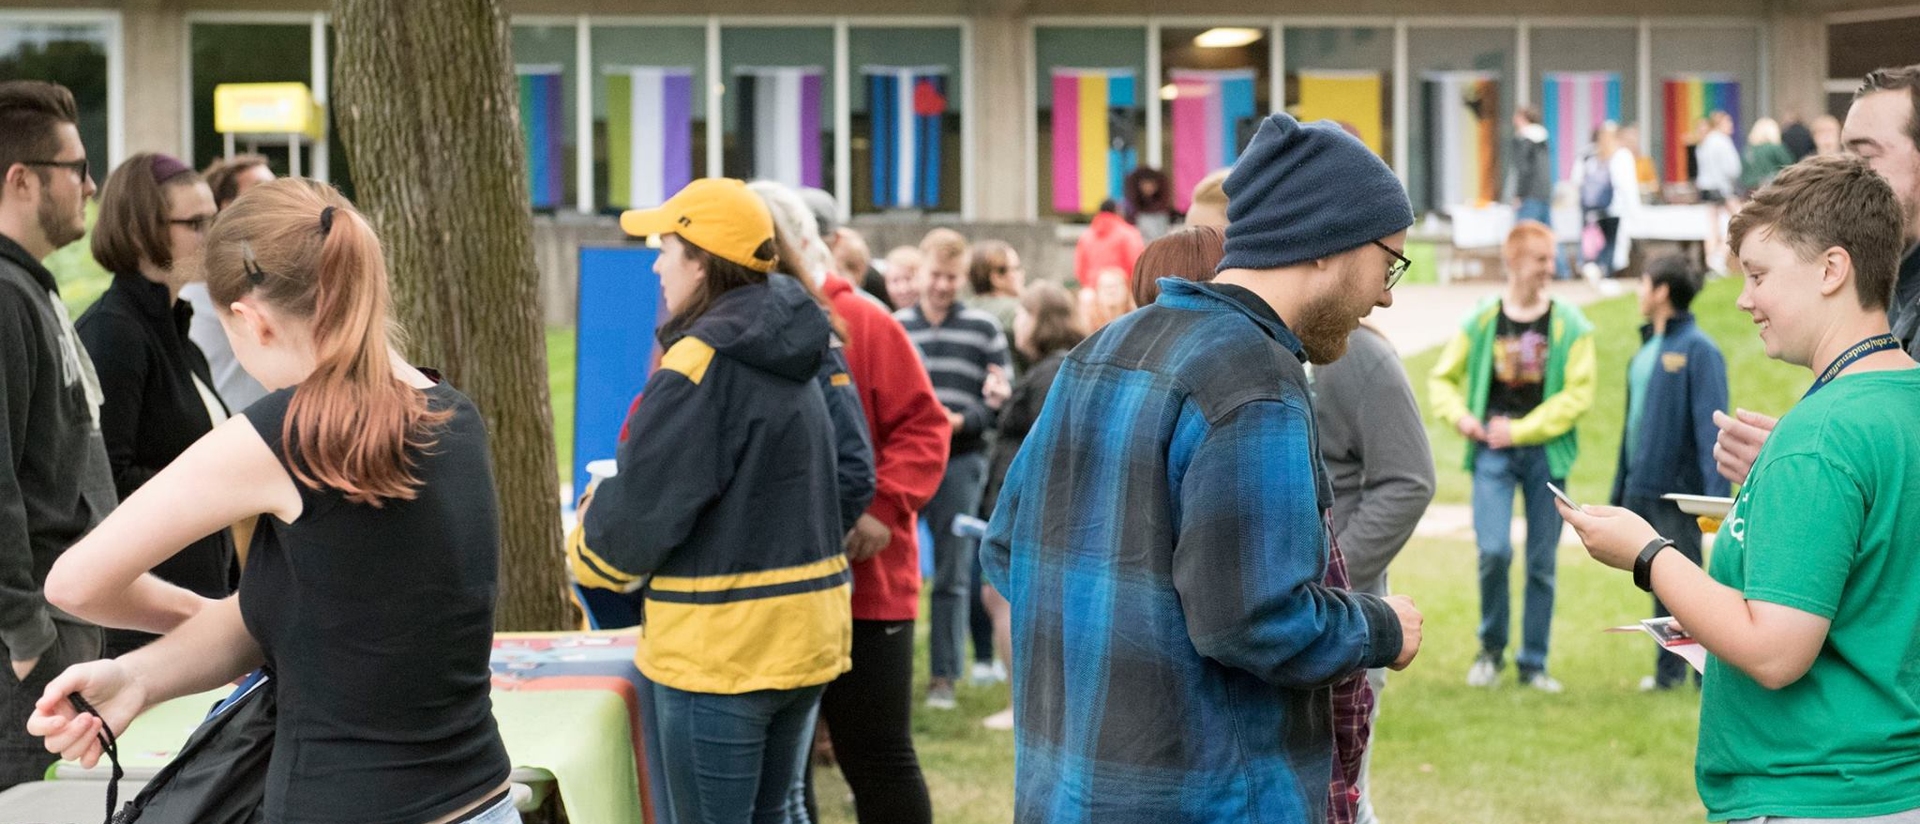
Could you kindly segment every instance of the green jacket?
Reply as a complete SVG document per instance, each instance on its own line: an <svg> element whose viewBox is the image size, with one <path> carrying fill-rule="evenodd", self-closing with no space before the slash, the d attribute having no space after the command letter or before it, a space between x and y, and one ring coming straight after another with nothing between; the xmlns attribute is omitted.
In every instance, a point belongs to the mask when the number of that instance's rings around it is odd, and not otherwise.
<svg viewBox="0 0 1920 824"><path fill-rule="evenodd" d="M1578 454L1576 423L1592 406L1597 380L1592 325L1575 305L1553 298L1549 328L1550 347L1544 381L1544 401L1527 415L1510 423L1515 446L1545 445L1552 477L1566 478ZM1428 380L1431 414L1451 428L1463 416L1470 414L1484 423L1493 367L1493 349L1501 301L1497 296L1486 299L1471 313L1441 354ZM1463 468L1472 471L1480 444L1469 443Z"/></svg>

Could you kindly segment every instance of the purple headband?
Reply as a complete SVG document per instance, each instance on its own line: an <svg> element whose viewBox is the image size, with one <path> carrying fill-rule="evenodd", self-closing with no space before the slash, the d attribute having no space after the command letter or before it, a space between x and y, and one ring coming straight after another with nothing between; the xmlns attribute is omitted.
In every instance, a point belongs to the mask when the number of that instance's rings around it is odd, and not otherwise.
<svg viewBox="0 0 1920 824"><path fill-rule="evenodd" d="M162 184L180 174L191 172L193 170L179 159L167 154L157 154L153 156L152 167L152 173L155 184Z"/></svg>

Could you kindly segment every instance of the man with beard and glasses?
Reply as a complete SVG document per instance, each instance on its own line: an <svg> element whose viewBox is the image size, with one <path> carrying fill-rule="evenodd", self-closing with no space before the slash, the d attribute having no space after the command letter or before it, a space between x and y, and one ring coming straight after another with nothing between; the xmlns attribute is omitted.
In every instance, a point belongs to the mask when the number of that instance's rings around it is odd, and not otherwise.
<svg viewBox="0 0 1920 824"><path fill-rule="evenodd" d="M1330 487L1316 449L1315 424L1304 363L1338 359L1362 317L1392 301L1390 288L1405 266L1400 250L1413 217L1404 188L1380 159L1330 121L1305 125L1278 113L1264 121L1224 186L1230 202L1224 255L1214 282L1162 279L1156 303L1115 320L1067 355L1044 408L1009 471L983 546L986 577L1011 603L1015 667L1016 821L1189 822L1320 821L1325 819L1333 764L1330 687L1370 667L1408 665L1420 648L1421 616L1406 596L1381 597L1328 587Z"/></svg>
<svg viewBox="0 0 1920 824"><path fill-rule="evenodd" d="M1509 279L1505 291L1482 302L1466 319L1435 363L1428 385L1432 414L1468 439L1464 468L1473 475L1472 511L1478 546L1481 612L1480 651L1466 678L1470 686L1491 687L1497 680L1509 634L1510 571L1513 553L1511 527L1516 489L1526 498L1526 581L1521 650L1515 658L1520 685L1550 693L1559 693L1563 687L1546 673L1555 588L1556 553L1561 527L1548 484L1563 486L1578 453L1575 426L1593 403L1597 375L1591 325L1575 305L1551 297L1545 288L1554 271L1555 238L1551 229L1537 222L1521 220L1507 236L1502 252Z"/></svg>
<svg viewBox="0 0 1920 824"><path fill-rule="evenodd" d="M39 778L56 758L26 731L26 720L49 680L70 665L99 657L102 632L48 605L43 593L44 580L55 559L113 509L117 497L97 418L102 396L91 360L80 345L54 279L41 260L85 234L85 205L96 190L78 132L76 104L67 88L34 80L0 83L0 645L7 657L11 672L0 673L0 790Z"/></svg>

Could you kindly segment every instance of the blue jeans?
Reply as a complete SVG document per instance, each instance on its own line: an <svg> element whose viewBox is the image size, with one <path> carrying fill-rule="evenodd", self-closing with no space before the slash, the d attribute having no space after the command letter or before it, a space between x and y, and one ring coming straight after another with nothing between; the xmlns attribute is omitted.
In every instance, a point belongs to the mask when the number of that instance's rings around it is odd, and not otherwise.
<svg viewBox="0 0 1920 824"><path fill-rule="evenodd" d="M1545 448L1535 446L1501 449L1479 448L1473 471L1472 514L1477 537L1482 620L1479 635L1483 651L1499 656L1505 652L1509 633L1510 570L1513 554L1511 527L1516 489L1524 496L1526 521L1526 580L1521 649L1515 661L1522 676L1545 671L1554 601L1557 544L1563 525L1546 484L1564 485L1564 480L1551 478Z"/></svg>
<svg viewBox="0 0 1920 824"><path fill-rule="evenodd" d="M727 695L686 692L655 683L653 689L657 708L660 743L672 820L678 824L809 824L799 782L810 750L822 685L792 690L773 690Z"/></svg>
<svg viewBox="0 0 1920 824"><path fill-rule="evenodd" d="M989 463L984 451L951 456L940 486L923 511L932 532L935 571L930 600L931 608L929 655L930 675L935 678L956 679L964 673L965 653L970 631L970 609L979 592L973 573L978 545L977 539L953 535L952 522L956 515L978 515Z"/></svg>
<svg viewBox="0 0 1920 824"><path fill-rule="evenodd" d="M468 818L464 824L522 824L522 818L513 803L510 796L486 808L476 812L472 817Z"/></svg>

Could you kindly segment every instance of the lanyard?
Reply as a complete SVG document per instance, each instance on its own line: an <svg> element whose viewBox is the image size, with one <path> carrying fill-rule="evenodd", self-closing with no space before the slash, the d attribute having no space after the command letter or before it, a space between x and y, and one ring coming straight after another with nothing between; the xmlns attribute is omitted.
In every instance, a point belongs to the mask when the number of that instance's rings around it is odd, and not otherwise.
<svg viewBox="0 0 1920 824"><path fill-rule="evenodd" d="M1881 334L1861 341L1848 348L1825 369L1803 396L1803 400L1823 388L1847 368L1866 357L1884 351L1897 350L1902 348L1898 340L1890 334Z"/></svg>

